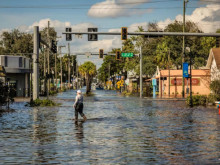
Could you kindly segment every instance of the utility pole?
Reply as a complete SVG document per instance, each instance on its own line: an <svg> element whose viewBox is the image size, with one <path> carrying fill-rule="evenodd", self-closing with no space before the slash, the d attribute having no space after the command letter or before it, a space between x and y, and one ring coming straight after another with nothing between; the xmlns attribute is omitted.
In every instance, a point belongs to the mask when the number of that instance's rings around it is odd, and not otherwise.
<svg viewBox="0 0 220 165"><path fill-rule="evenodd" d="M109 81L108 85L108 89L110 89L110 81L111 83L110 79L110 75L111 77L110 72L111 68L111 64L109 62L109 79L108 83Z"/></svg>
<svg viewBox="0 0 220 165"><path fill-rule="evenodd" d="M50 75L50 57L49 59L50 51L48 47L47 50L47 58L48 62L47 60L48 64L47 74ZM50 85L50 78L47 78L47 99L49 99ZM48 20L47 34L47 39L48 45L50 45L50 41L49 30L50 23Z"/></svg>
<svg viewBox="0 0 220 165"><path fill-rule="evenodd" d="M170 50L169 48L168 60L168 64L169 78L168 83L169 85L168 94L170 98Z"/></svg>
<svg viewBox="0 0 220 165"><path fill-rule="evenodd" d="M77 80L77 90L79 88L78 79L79 74L78 73L78 63L76 64L76 68Z"/></svg>
<svg viewBox="0 0 220 165"><path fill-rule="evenodd" d="M34 42L33 59L33 100L35 100L39 98L39 42L40 44L39 39L39 28L38 26L34 26Z"/></svg>
<svg viewBox="0 0 220 165"><path fill-rule="evenodd" d="M143 94L143 83L142 70L142 49L140 45L140 98L142 98Z"/></svg>
<svg viewBox="0 0 220 165"><path fill-rule="evenodd" d="M72 70L73 68L72 73L73 77L72 82L72 86L74 90L74 57L72 55Z"/></svg>
<svg viewBox="0 0 220 165"><path fill-rule="evenodd" d="M46 85L47 87L46 80L47 80L46 75L46 46L44 46L44 97L46 94L46 87L47 89Z"/></svg>
<svg viewBox="0 0 220 165"><path fill-rule="evenodd" d="M183 0L183 33L185 33L185 17L186 7L186 2L187 4L188 0ZM183 71L183 66L185 54L185 36L183 36L183 40L182 53L182 69ZM184 99L185 95L185 80L183 74L182 75L182 96Z"/></svg>
<svg viewBox="0 0 220 165"><path fill-rule="evenodd" d="M61 49L62 47L66 47L64 46L59 46L58 50L59 48L60 60L60 88L62 92L62 81L63 83L62 76L63 78L62 73L62 58L61 54L62 56Z"/></svg>
<svg viewBox="0 0 220 165"><path fill-rule="evenodd" d="M68 89L70 89L70 44L68 42Z"/></svg>
<svg viewBox="0 0 220 165"><path fill-rule="evenodd" d="M55 73L56 85L55 88L57 93L57 53L55 53Z"/></svg>

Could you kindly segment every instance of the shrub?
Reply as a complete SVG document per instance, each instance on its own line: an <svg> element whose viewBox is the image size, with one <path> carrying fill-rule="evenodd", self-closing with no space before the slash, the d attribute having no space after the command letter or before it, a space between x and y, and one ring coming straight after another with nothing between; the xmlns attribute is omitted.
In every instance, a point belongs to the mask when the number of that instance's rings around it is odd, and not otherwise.
<svg viewBox="0 0 220 165"><path fill-rule="evenodd" d="M214 92L215 95L220 96L220 80L216 80L212 81L210 85L210 89Z"/></svg>
<svg viewBox="0 0 220 165"><path fill-rule="evenodd" d="M214 94L210 94L209 96L208 94L207 102L213 104L214 106L215 102L216 101L220 99L220 97L218 95Z"/></svg>
<svg viewBox="0 0 220 165"><path fill-rule="evenodd" d="M47 99L43 100L37 99L33 101L32 101L28 104L30 107L43 106L41 107L48 106L55 106L59 104L57 104L51 100Z"/></svg>
<svg viewBox="0 0 220 165"><path fill-rule="evenodd" d="M52 96L57 94L58 92L55 90L52 91L51 90L49 94L52 95Z"/></svg>
<svg viewBox="0 0 220 165"><path fill-rule="evenodd" d="M203 106L207 104L208 102L208 97L205 95L196 95L192 96L192 102L194 106L203 105ZM186 100L187 105L190 105L190 96L188 96Z"/></svg>
<svg viewBox="0 0 220 165"><path fill-rule="evenodd" d="M125 91L124 90L121 94L124 96L131 96L132 94L132 93Z"/></svg>

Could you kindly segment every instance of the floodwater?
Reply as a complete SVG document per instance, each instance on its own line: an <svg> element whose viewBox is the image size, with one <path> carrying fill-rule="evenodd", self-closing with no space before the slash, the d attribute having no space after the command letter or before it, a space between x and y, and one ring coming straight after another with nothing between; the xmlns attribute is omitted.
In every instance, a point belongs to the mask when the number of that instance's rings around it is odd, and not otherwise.
<svg viewBox="0 0 220 165"><path fill-rule="evenodd" d="M184 102L180 101L155 101L133 97L122 97L114 91L99 91L94 91L96 95L84 99L84 112L88 119L86 122L79 122L77 126L73 121L74 115L74 111L72 105L76 94L75 91L68 91L52 98L57 102L62 103L61 107L54 107L50 108L40 107L36 108L24 107L25 103L14 103L11 107L15 109L15 112L6 113L0 114L0 164L80 164L95 164L162 164L220 164L220 116L216 108L212 108L196 107L192 109L185 107Z"/></svg>

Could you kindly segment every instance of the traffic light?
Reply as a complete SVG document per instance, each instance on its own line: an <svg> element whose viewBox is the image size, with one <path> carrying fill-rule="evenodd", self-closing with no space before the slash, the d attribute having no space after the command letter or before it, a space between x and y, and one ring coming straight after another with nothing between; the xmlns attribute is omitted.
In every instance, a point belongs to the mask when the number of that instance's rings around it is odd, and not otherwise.
<svg viewBox="0 0 220 165"><path fill-rule="evenodd" d="M52 39L51 46L51 50L53 53L57 53L57 46L55 41L53 40Z"/></svg>
<svg viewBox="0 0 220 165"><path fill-rule="evenodd" d="M103 58L104 54L104 50L103 49L99 49L99 58Z"/></svg>
<svg viewBox="0 0 220 165"><path fill-rule="evenodd" d="M121 40L127 40L127 27L122 27L121 30Z"/></svg>
<svg viewBox="0 0 220 165"><path fill-rule="evenodd" d="M220 46L220 37L216 37L216 48L219 48Z"/></svg>
<svg viewBox="0 0 220 165"><path fill-rule="evenodd" d="M98 35L96 34L88 34L88 41L98 41ZM88 28L88 32L98 32L98 28Z"/></svg>
<svg viewBox="0 0 220 165"><path fill-rule="evenodd" d="M66 41L72 41L72 34L66 34ZM72 32L72 29L70 28L66 28L66 32Z"/></svg>
<svg viewBox="0 0 220 165"><path fill-rule="evenodd" d="M120 51L116 51L116 60L120 60L121 52Z"/></svg>

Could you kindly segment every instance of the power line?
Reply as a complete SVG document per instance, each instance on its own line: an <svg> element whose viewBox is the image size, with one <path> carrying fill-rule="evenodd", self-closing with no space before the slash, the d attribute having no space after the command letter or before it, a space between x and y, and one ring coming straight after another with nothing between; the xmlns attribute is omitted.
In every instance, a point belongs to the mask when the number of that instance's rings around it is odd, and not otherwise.
<svg viewBox="0 0 220 165"><path fill-rule="evenodd" d="M50 6L52 7L39 6L33 7L35 6L19 6L21 7L15 6L0 6L0 8L9 9L66 9L73 10L77 9L81 10L82 9L87 9L85 10L90 9L92 10L97 9L106 9L104 8L85 8L69 7L54 7ZM151 9L160 9L164 10L165 8L165 10L170 9L182 9L182 6L178 6L174 7L150 7L146 8L142 7L143 8L127 7L128 8L123 7L119 7L115 8L111 7L112 8L106 8L109 9L119 9L123 10L132 9L140 10ZM220 5L216 5L218 6L208 7L203 7L208 9L211 8L219 8L220 6ZM194 6L196 7L190 6L192 7L186 7L189 8L193 8L191 9L198 8L198 7Z"/></svg>

